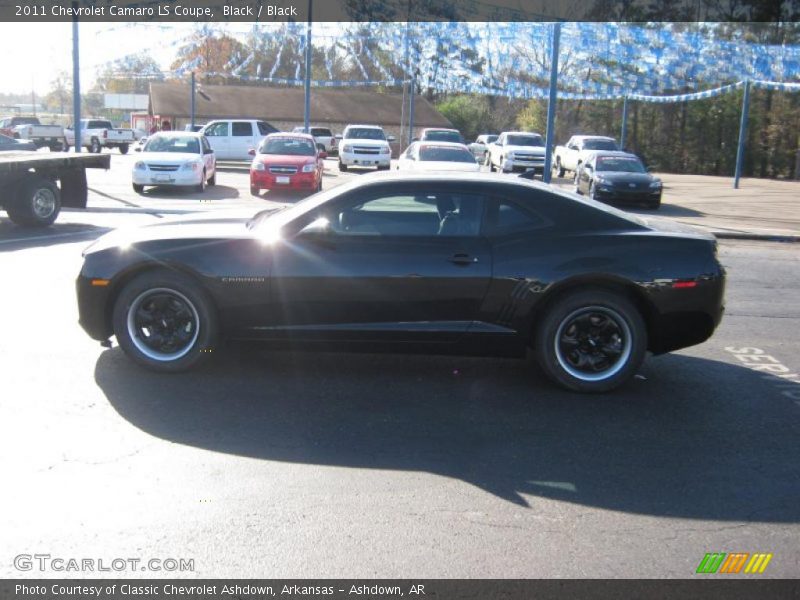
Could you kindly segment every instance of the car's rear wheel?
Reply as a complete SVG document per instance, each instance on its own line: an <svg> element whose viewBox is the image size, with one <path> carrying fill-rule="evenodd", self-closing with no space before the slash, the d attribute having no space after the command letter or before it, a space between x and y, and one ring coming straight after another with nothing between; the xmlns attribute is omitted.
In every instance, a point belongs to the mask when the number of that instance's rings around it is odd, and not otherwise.
<svg viewBox="0 0 800 600"><path fill-rule="evenodd" d="M558 177L562 178L564 177L566 172L561 163L560 157L557 157L556 162L556 169L557 175Z"/></svg>
<svg viewBox="0 0 800 600"><path fill-rule="evenodd" d="M647 346L647 335L644 320L635 305L623 295L608 291L597 289L570 293L557 299L544 314L537 327L534 342L534 348L538 362L547 376L560 385L572 391L597 393L609 391L618 387L633 377L643 361Z"/></svg>
<svg viewBox="0 0 800 600"><path fill-rule="evenodd" d="M208 186L215 186L216 184L216 170L213 175L208 179Z"/></svg>
<svg viewBox="0 0 800 600"><path fill-rule="evenodd" d="M129 357L142 366L160 372L179 372L193 367L211 355L218 340L218 322L215 309L209 296L197 283L187 276L180 273L159 270L145 273L137 277L124 287L114 306L112 319L114 332L121 347Z"/></svg>
<svg viewBox="0 0 800 600"><path fill-rule="evenodd" d="M127 144L122 144L119 146L119 150L122 155L127 154L129 150L129 145Z"/></svg>

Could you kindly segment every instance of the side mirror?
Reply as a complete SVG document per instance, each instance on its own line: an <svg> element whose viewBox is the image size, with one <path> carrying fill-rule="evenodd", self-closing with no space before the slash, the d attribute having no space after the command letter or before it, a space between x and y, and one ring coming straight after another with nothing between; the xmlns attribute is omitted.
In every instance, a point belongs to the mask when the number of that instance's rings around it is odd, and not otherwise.
<svg viewBox="0 0 800 600"><path fill-rule="evenodd" d="M248 151L248 155L253 157L256 156L256 152L255 149L251 148Z"/></svg>
<svg viewBox="0 0 800 600"><path fill-rule="evenodd" d="M141 147L138 147L134 148L134 151L137 152L141 152Z"/></svg>
<svg viewBox="0 0 800 600"><path fill-rule="evenodd" d="M396 141L396 137L392 135L388 135L387 137L387 141L390 142L394 142Z"/></svg>
<svg viewBox="0 0 800 600"><path fill-rule="evenodd" d="M214 154L214 150L210 148L204 150L204 155Z"/></svg>
<svg viewBox="0 0 800 600"><path fill-rule="evenodd" d="M318 158L320 159L324 159L328 158L328 155L326 151L322 150L321 149L318 153Z"/></svg>

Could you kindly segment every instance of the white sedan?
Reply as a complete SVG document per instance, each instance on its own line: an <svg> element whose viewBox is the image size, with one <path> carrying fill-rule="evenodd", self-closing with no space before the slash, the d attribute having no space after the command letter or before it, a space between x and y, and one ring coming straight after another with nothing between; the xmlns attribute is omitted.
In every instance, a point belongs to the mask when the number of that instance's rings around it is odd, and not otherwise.
<svg viewBox="0 0 800 600"><path fill-rule="evenodd" d="M480 166L467 146L463 144L450 142L432 142L418 141L411 144L400 156L398 160L397 169L403 171L457 171L476 172L480 170Z"/></svg>
<svg viewBox="0 0 800 600"><path fill-rule="evenodd" d="M141 153L134 165L132 173L133 190L140 194L146 186L181 186L190 187L196 191L203 191L207 185L214 185L216 176L216 161L214 152L205 136L200 133L172 131L174 132L160 132L149 137L143 148L134 150Z"/></svg>

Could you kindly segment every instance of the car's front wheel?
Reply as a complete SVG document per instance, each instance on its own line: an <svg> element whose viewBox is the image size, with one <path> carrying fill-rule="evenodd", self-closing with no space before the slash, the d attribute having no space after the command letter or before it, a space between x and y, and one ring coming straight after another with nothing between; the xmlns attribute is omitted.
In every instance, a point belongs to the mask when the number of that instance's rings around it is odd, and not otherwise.
<svg viewBox="0 0 800 600"><path fill-rule="evenodd" d="M540 366L549 378L569 390L580 392L605 392L615 389L633 377L643 361L647 346L647 334L644 320L635 305L623 295L599 289L570 293L557 299L544 314L537 327L534 342L534 350Z"/></svg>
<svg viewBox="0 0 800 600"><path fill-rule="evenodd" d="M341 163L341 159L338 163L338 167L340 172L345 172L348 170L348 166L342 162Z"/></svg>
<svg viewBox="0 0 800 600"><path fill-rule="evenodd" d="M181 273L160 270L147 272L135 278L123 288L114 305L112 318L114 332L121 347L129 357L142 366L158 372L178 372L192 368L212 354L218 339L218 322L215 309L209 296L195 281Z"/></svg>

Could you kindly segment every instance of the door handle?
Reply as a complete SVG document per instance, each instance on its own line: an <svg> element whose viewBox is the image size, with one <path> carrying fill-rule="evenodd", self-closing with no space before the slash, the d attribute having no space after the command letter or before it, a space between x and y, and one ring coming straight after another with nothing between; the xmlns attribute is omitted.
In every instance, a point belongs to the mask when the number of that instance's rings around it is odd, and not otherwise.
<svg viewBox="0 0 800 600"><path fill-rule="evenodd" d="M458 253L451 256L448 260L452 263L457 265L466 266L478 262L477 257L472 257L465 253Z"/></svg>

